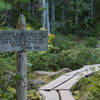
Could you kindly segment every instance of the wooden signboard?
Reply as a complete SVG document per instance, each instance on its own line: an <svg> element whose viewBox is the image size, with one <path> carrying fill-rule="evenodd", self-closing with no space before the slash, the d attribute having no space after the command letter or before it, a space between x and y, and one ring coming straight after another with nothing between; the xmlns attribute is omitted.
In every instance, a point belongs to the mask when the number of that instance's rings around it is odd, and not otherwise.
<svg viewBox="0 0 100 100"><path fill-rule="evenodd" d="M12 52L16 51L16 74L21 77L21 78L17 80L16 93L16 100L27 100L27 95L26 97L27 91L27 76L26 78L27 74L27 58L26 51L47 51L48 47L48 35L47 31L37 31L29 30L31 31L26 30L26 28L25 19L23 14L22 13L19 17L18 22L18 26L17 24L19 30L4 31L0 31L0 52Z"/></svg>
<svg viewBox="0 0 100 100"><path fill-rule="evenodd" d="M20 30L15 30L13 31L0 31L0 52L3 52L14 51L12 52L17 51L47 51L48 47L48 33L45 31L34 31L22 30L18 31Z"/></svg>

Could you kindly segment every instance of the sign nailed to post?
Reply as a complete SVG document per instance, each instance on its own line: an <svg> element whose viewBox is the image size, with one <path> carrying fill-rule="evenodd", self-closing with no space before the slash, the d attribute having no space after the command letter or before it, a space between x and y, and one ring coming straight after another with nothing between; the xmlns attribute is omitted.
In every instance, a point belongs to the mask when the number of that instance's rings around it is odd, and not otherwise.
<svg viewBox="0 0 100 100"><path fill-rule="evenodd" d="M27 100L27 95L26 97L27 91L27 76L26 78L27 74L27 56L25 51L47 51L48 49L48 35L47 31L36 31L32 30L28 31L25 26L26 26L24 16L22 13L19 17L18 22L18 24L19 30L2 31L0 31L0 52L12 52L16 51L16 71L18 72L16 72L22 79L17 80L16 93L16 100Z"/></svg>
<svg viewBox="0 0 100 100"><path fill-rule="evenodd" d="M47 51L48 47L48 33L45 31L35 31L31 30L33 31L29 30L31 31L25 30L15 30L13 31L0 31L0 50L1 52L16 51Z"/></svg>

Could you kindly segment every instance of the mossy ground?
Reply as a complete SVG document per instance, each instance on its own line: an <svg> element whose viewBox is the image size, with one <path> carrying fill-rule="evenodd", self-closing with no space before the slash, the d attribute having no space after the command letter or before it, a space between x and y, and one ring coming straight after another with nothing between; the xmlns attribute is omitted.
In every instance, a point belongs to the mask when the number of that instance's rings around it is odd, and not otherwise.
<svg viewBox="0 0 100 100"><path fill-rule="evenodd" d="M72 91L74 96L76 100L100 100L100 71L93 73L93 75L86 77L80 80L77 84L72 87Z"/></svg>

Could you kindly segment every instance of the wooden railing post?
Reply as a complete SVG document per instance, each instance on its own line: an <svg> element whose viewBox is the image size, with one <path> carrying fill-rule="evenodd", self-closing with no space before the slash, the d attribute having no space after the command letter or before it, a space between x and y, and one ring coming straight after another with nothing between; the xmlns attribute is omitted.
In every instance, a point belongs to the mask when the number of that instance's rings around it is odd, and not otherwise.
<svg viewBox="0 0 100 100"><path fill-rule="evenodd" d="M16 54L16 65L17 73L18 77L19 77L17 81L16 94L16 100L27 100L26 93L27 95L27 77L26 79L27 73L27 62L26 64L27 60L27 57L25 52L23 51L18 51ZM17 28L17 29L21 30L25 30L26 29L25 26L26 26L24 16L22 13L21 15L19 15L18 23Z"/></svg>

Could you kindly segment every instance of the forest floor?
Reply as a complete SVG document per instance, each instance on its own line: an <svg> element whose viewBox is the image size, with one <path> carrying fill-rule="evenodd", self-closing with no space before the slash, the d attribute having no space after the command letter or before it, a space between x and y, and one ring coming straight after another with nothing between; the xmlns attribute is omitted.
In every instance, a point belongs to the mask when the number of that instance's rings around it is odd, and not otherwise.
<svg viewBox="0 0 100 100"><path fill-rule="evenodd" d="M31 85L32 85L32 90L28 90L28 96L29 100L32 100L30 99L34 98L34 100L38 100L38 99L40 96L38 91L37 91L39 87L41 87L50 82L54 80L67 72L70 72L72 70L65 68L62 69L56 72L52 72L42 71L38 71L29 73L28 76L29 76L28 79L29 80L33 81L33 84L28 83ZM35 95L31 92L34 92L36 94L38 95ZM55 74L50 74L53 73ZM34 76L33 74L34 72Z"/></svg>

